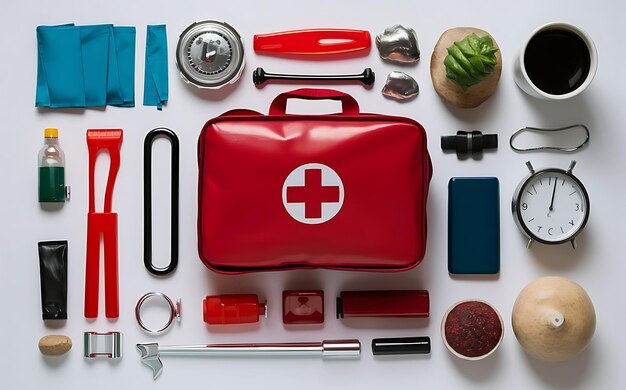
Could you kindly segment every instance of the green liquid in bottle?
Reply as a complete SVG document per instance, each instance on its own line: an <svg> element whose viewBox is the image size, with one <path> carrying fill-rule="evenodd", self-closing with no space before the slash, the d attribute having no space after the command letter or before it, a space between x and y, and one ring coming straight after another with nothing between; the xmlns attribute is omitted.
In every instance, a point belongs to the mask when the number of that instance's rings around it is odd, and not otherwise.
<svg viewBox="0 0 626 390"><path fill-rule="evenodd" d="M64 167L39 167L39 202L65 202L65 197L64 172Z"/></svg>

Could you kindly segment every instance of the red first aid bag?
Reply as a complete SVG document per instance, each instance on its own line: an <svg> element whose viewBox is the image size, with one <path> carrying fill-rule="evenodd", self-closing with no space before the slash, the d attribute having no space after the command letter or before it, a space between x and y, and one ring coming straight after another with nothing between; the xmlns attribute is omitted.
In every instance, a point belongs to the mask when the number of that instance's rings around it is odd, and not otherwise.
<svg viewBox="0 0 626 390"><path fill-rule="evenodd" d="M208 268L221 273L234 273L302 268L324 268L367 271L402 271L416 266L424 256L426 244L426 201L432 171L424 127L409 118L360 113L356 99L339 91L323 89L300 89L278 95L271 104L268 116L249 110L234 110L209 120L202 129L198 143L199 180L198 185L198 256ZM291 115L285 113L287 100L292 98L313 100L324 99L340 100L342 113L327 115Z"/></svg>

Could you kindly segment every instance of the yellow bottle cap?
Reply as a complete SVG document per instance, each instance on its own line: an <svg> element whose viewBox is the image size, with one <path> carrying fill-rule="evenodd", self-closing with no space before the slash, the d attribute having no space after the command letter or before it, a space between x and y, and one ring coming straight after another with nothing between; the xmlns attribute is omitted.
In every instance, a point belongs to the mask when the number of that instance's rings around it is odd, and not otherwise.
<svg viewBox="0 0 626 390"><path fill-rule="evenodd" d="M46 128L44 131L44 137L47 138L58 138L58 129L56 128Z"/></svg>

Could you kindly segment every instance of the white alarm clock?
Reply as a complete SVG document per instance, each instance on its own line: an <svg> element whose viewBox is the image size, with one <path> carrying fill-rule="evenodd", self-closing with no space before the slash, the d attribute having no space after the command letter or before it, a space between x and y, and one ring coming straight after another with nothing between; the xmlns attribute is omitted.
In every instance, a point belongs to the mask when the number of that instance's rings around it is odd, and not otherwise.
<svg viewBox="0 0 626 390"><path fill-rule="evenodd" d="M545 244L561 244L569 241L575 250L576 246L575 238L585 226L588 220L590 206L588 193L580 180L571 173L576 163L572 161L568 169L549 168L535 171L530 162L525 163L531 173L518 186L513 196L512 203L512 211L515 222L523 233L529 239L527 248L535 241Z"/></svg>

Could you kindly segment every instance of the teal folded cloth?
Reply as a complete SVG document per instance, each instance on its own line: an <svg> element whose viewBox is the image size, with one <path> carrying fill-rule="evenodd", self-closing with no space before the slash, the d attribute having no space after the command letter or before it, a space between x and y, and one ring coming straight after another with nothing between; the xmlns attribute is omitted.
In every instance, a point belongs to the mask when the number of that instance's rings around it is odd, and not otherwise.
<svg viewBox="0 0 626 390"><path fill-rule="evenodd" d="M85 107L85 93L81 47L81 37L80 30L73 25L65 25L61 26L37 26L38 56L38 66L36 106L50 107L54 108L61 107Z"/></svg>
<svg viewBox="0 0 626 390"><path fill-rule="evenodd" d="M117 106L123 107L135 107L135 40L136 32L135 27L119 26L114 27L115 46L117 55L118 65L119 83L121 91L122 103Z"/></svg>
<svg viewBox="0 0 626 390"><path fill-rule="evenodd" d="M86 107L95 106L105 106L108 100L107 87L107 82L109 54L108 50L110 42L110 30L108 25L101 25L99 26L86 26L78 28L80 32L81 40L81 52L83 60L89 65L83 66L82 73L84 81L84 98ZM107 47L107 51L102 49ZM75 92L80 94L80 91Z"/></svg>
<svg viewBox="0 0 626 390"><path fill-rule="evenodd" d="M109 105L128 107L134 107L135 27L115 27L111 25L76 26L72 24L57 26L37 26L38 56L38 68L35 106L52 108L75 107L93 107Z"/></svg>
<svg viewBox="0 0 626 390"><path fill-rule="evenodd" d="M168 79L167 46L166 25L147 25L147 32L146 41L145 64L144 91L144 106L156 106L158 110L162 110L163 105L168 99Z"/></svg>

